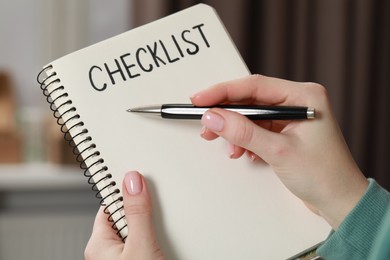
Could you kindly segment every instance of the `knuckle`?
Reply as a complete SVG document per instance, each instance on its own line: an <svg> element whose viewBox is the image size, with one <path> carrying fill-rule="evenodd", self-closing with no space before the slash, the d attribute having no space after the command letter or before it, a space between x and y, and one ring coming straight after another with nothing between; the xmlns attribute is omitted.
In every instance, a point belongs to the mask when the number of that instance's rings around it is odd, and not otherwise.
<svg viewBox="0 0 390 260"><path fill-rule="evenodd" d="M317 83L308 83L307 86L310 91L312 94L316 99L327 100L328 98L328 92L326 88L322 85Z"/></svg>
<svg viewBox="0 0 390 260"><path fill-rule="evenodd" d="M264 79L264 76L260 74L253 74L249 76L249 80L254 84L260 83L258 82L261 81Z"/></svg>
<svg viewBox="0 0 390 260"><path fill-rule="evenodd" d="M152 213L152 209L150 205L147 203L141 203L139 204L130 204L124 205L124 210L126 215L132 215L130 216L139 215L148 215Z"/></svg>
<svg viewBox="0 0 390 260"><path fill-rule="evenodd" d="M264 76L260 74L251 74L249 77L254 80L257 80L262 78Z"/></svg>
<svg viewBox="0 0 390 260"><path fill-rule="evenodd" d="M241 146L247 146L252 141L254 133L254 127L244 123L235 129L233 137L233 143L237 144Z"/></svg>

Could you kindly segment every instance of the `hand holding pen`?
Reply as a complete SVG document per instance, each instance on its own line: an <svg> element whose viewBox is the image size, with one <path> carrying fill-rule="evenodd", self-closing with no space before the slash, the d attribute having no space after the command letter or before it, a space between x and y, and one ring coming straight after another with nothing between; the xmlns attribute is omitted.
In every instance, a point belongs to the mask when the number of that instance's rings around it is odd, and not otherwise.
<svg viewBox="0 0 390 260"><path fill-rule="evenodd" d="M213 140L220 136L229 142L229 155L232 159L241 157L244 153L248 153L253 160L260 158L270 165L286 187L304 202L309 208L318 213L335 229L356 204L364 193L368 182L354 161L351 155L331 109L325 88L317 84L311 83L299 83L256 75L219 84L193 95L191 99L194 106L210 106L229 103L240 104L283 106L303 106L316 108L316 116L315 120L252 121L244 116L225 109L213 108L205 112L201 120L203 127L201 135L205 140Z"/></svg>

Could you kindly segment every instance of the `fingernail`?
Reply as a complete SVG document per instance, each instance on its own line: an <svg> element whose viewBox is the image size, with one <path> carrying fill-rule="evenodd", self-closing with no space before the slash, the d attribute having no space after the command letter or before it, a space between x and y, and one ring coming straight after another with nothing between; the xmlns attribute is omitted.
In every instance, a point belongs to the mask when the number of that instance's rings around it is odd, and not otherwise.
<svg viewBox="0 0 390 260"><path fill-rule="evenodd" d="M229 157L232 158L234 157L235 151L235 146L233 144L229 143L228 144L228 149Z"/></svg>
<svg viewBox="0 0 390 260"><path fill-rule="evenodd" d="M125 181L125 185L127 190L129 194L134 195L141 193L142 189L143 188L141 175L137 172L129 172L126 174Z"/></svg>
<svg viewBox="0 0 390 260"><path fill-rule="evenodd" d="M257 156L253 154L251 154L250 159L252 162L255 162L257 158Z"/></svg>
<svg viewBox="0 0 390 260"><path fill-rule="evenodd" d="M207 130L207 127L203 126L201 130L200 135L201 136L203 137Z"/></svg>
<svg viewBox="0 0 390 260"><path fill-rule="evenodd" d="M251 152L247 155L249 155L249 158L251 162L256 162L257 161L259 157L255 154L252 152Z"/></svg>
<svg viewBox="0 0 390 260"><path fill-rule="evenodd" d="M190 96L190 99L191 101L195 99L197 95L198 94L193 94L195 95Z"/></svg>
<svg viewBox="0 0 390 260"><path fill-rule="evenodd" d="M196 99L199 95L200 97L200 94L204 91L200 91L196 93L195 93L192 95L190 97L191 100Z"/></svg>
<svg viewBox="0 0 390 260"><path fill-rule="evenodd" d="M211 111L206 111L202 117L201 122L204 126L211 130L215 132L219 132L223 130L224 126L224 118L220 115Z"/></svg>

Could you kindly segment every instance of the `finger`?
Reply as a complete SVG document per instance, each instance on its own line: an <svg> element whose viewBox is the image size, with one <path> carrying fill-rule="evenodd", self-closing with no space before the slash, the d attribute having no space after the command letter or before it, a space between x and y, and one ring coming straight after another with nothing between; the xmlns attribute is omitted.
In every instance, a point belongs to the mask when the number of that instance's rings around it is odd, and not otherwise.
<svg viewBox="0 0 390 260"><path fill-rule="evenodd" d="M273 122L274 121L268 120L261 120L254 122L261 127L268 130L271 130Z"/></svg>
<svg viewBox="0 0 390 260"><path fill-rule="evenodd" d="M92 235L98 237L103 240L108 240L122 242L121 238L117 235L115 230L112 228L112 224L108 219L108 214L104 213L104 206L101 206L96 216L93 228Z"/></svg>
<svg viewBox="0 0 390 260"><path fill-rule="evenodd" d="M256 162L261 160L261 158L256 154L248 150L246 150L246 154L248 158L249 158L251 162Z"/></svg>
<svg viewBox="0 0 390 260"><path fill-rule="evenodd" d="M142 175L137 172L128 172L125 177L123 185L123 196L124 210L126 218L128 230L128 236L125 243L125 250L144 252L148 252L148 250L152 250L156 242L156 238L152 222L152 210L150 197L146 183Z"/></svg>
<svg viewBox="0 0 390 260"><path fill-rule="evenodd" d="M231 143L228 143L228 149L229 157L232 159L237 159L241 157L245 152L246 150L243 148L239 146L235 145Z"/></svg>
<svg viewBox="0 0 390 260"><path fill-rule="evenodd" d="M205 139L206 140L210 141L215 139L218 138L218 135L217 135L213 132L208 129L208 128L203 126L201 130L201 134L200 132L201 137Z"/></svg>
<svg viewBox="0 0 390 260"><path fill-rule="evenodd" d="M274 153L278 153L278 148L287 143L286 137L280 134L274 133L260 127L246 117L234 112L216 108L213 109L206 111L202 118L201 123L210 130L222 137L231 143L251 151L263 158L266 162L270 163L270 160L274 157Z"/></svg>
<svg viewBox="0 0 390 260"><path fill-rule="evenodd" d="M245 153L245 149L243 148L230 143L228 143L228 154L231 159L235 159L239 158ZM218 135L211 131L207 128L203 126L201 132L201 137L209 141L213 140L219 137Z"/></svg>
<svg viewBox="0 0 390 260"><path fill-rule="evenodd" d="M279 104L284 104L289 99L294 99L299 93L302 88L302 83L299 83L285 80L257 75L253 75L238 79L221 83L193 95L191 100L195 106L209 106L217 104L228 103L266 104L270 104L274 105Z"/></svg>
<svg viewBox="0 0 390 260"><path fill-rule="evenodd" d="M96 216L91 236L85 249L84 255L86 259L107 259L106 254L110 254L110 250L116 250L118 255L123 247L123 243L112 227L112 223L108 222L108 215L104 213L104 208L105 207L101 206Z"/></svg>

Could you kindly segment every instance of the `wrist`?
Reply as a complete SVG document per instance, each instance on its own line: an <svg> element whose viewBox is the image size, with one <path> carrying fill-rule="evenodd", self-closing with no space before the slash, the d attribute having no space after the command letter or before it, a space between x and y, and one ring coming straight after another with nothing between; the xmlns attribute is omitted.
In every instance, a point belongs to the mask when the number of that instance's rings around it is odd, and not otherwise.
<svg viewBox="0 0 390 260"><path fill-rule="evenodd" d="M319 214L325 219L334 230L337 230L339 226L347 216L351 212L361 199L364 195L367 190L369 182L360 172L351 178L348 178L346 182L339 182L338 187L332 185L333 189L328 189L330 193L327 196L326 202L322 205L318 207Z"/></svg>

